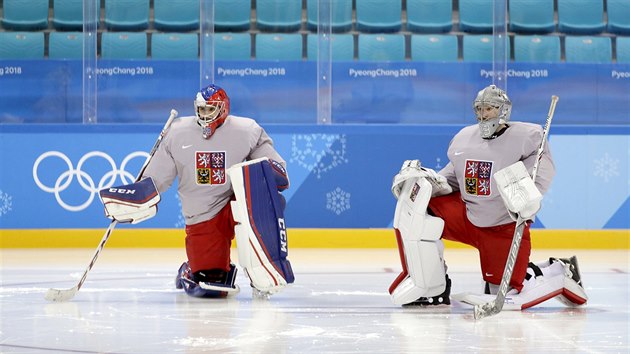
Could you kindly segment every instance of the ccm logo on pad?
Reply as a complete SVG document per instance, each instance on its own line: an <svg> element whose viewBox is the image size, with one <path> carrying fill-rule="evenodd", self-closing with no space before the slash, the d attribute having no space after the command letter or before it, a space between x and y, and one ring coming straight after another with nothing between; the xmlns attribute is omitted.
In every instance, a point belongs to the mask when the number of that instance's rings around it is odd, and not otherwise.
<svg viewBox="0 0 630 354"><path fill-rule="evenodd" d="M124 194L135 194L136 189L132 189L114 188L109 188L109 190L107 190L111 193Z"/></svg>

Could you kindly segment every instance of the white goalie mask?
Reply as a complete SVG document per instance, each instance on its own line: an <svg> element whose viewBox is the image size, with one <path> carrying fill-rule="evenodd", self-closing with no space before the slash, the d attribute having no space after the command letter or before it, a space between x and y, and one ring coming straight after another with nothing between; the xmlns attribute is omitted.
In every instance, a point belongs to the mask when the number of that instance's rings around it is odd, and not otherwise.
<svg viewBox="0 0 630 354"><path fill-rule="evenodd" d="M510 117L512 104L505 92L494 85L491 85L478 92L476 99L474 100L473 107L479 126L481 137L485 139L491 138L500 126L508 122Z"/></svg>

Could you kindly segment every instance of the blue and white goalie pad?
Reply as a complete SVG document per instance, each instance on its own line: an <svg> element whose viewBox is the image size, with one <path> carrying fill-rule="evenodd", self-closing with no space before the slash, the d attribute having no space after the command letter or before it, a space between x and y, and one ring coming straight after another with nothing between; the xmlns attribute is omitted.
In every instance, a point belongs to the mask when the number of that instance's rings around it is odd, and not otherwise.
<svg viewBox="0 0 630 354"><path fill-rule="evenodd" d="M105 212L106 216L122 223L130 223L135 224L143 221L155 216L157 209L157 205L160 200L160 196L152 178L148 177L140 181L131 184L103 189L99 193L100 198L105 208Z"/></svg>
<svg viewBox="0 0 630 354"><path fill-rule="evenodd" d="M249 277L253 287L257 290L271 294L277 292L294 281L294 275L288 258L288 248L287 235L284 218L285 201L279 191L288 188L288 180L284 167L275 161L265 158L261 158L232 166L227 172L230 178L236 199L231 204L233 216L237 224L235 228L239 262Z"/></svg>

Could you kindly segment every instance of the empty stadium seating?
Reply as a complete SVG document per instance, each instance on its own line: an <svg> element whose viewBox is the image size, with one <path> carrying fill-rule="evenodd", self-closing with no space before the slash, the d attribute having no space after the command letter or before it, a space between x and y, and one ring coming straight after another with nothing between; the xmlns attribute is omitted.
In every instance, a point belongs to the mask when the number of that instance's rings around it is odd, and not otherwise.
<svg viewBox="0 0 630 354"><path fill-rule="evenodd" d="M518 33L549 33L554 32L556 26L554 16L554 2L549 0L509 0L509 30Z"/></svg>
<svg viewBox="0 0 630 354"><path fill-rule="evenodd" d="M608 32L623 35L630 35L630 0L607 0L607 28Z"/></svg>
<svg viewBox="0 0 630 354"><path fill-rule="evenodd" d="M297 33L261 33L256 35L255 42L256 59L263 60L272 60L295 61L302 59L302 36Z"/></svg>
<svg viewBox="0 0 630 354"><path fill-rule="evenodd" d="M3 13L2 24L5 29L21 31L30 31L46 29L48 25L49 0L4 0L3 7Z"/></svg>
<svg viewBox="0 0 630 354"><path fill-rule="evenodd" d="M101 57L104 59L147 59L147 34L144 32L102 32L101 47Z"/></svg>
<svg viewBox="0 0 630 354"><path fill-rule="evenodd" d="M570 34L595 34L600 33L605 29L603 0L557 0L558 8L558 31Z"/></svg>
<svg viewBox="0 0 630 354"><path fill-rule="evenodd" d="M352 0L337 0L335 1L328 1L328 5L330 21L331 31L336 32L346 32L352 30ZM307 0L307 28L311 31L316 32L318 28L318 15L319 11L318 4L318 0Z"/></svg>
<svg viewBox="0 0 630 354"><path fill-rule="evenodd" d="M561 58L561 47L560 38L556 36L535 35L531 36L527 35L516 35L514 38L514 61L519 62L560 62Z"/></svg>
<svg viewBox="0 0 630 354"><path fill-rule="evenodd" d="M223 33L216 33L214 37L214 54L216 60L247 60L251 59L251 48L252 42L250 33L246 32L231 33L227 32Z"/></svg>
<svg viewBox="0 0 630 354"><path fill-rule="evenodd" d="M399 34L360 34L358 37L358 61L369 61L373 62L378 61L382 62L397 61L405 61L405 39L403 35Z"/></svg>
<svg viewBox="0 0 630 354"><path fill-rule="evenodd" d="M493 58L493 35L474 35L470 34L463 36L463 50L462 56L464 61L469 62L492 62ZM510 42L508 39L505 50L508 54L509 59L510 47Z"/></svg>
<svg viewBox="0 0 630 354"><path fill-rule="evenodd" d="M148 29L149 25L150 4L149 0L105 0L105 10L104 21L106 29L116 31L138 31Z"/></svg>
<svg viewBox="0 0 630 354"><path fill-rule="evenodd" d="M493 0L459 0L459 27L461 31L472 33L492 33L493 23Z"/></svg>
<svg viewBox="0 0 630 354"><path fill-rule="evenodd" d="M608 37L584 36L565 36L565 52L566 62L571 63L610 63L612 59L611 39Z"/></svg>
<svg viewBox="0 0 630 354"><path fill-rule="evenodd" d="M83 0L53 0L53 16L52 21L54 29L63 30L70 30L77 31L83 29Z"/></svg>
<svg viewBox="0 0 630 354"><path fill-rule="evenodd" d="M330 36L331 58L334 61L352 61L354 58L354 39L352 34L335 34ZM307 37L307 60L317 60L318 56L318 43L319 37L315 34L309 34Z"/></svg>
<svg viewBox="0 0 630 354"><path fill-rule="evenodd" d="M365 32L379 33L392 32L399 32L402 28L402 0L356 0L356 26L358 31Z"/></svg>
<svg viewBox="0 0 630 354"><path fill-rule="evenodd" d="M154 0L154 16L153 25L156 30L165 31L191 31L199 29L200 5L199 0Z"/></svg>
<svg viewBox="0 0 630 354"><path fill-rule="evenodd" d="M426 35L411 35L411 60L414 61L452 62L456 62L458 59L458 40L456 36L447 34L430 34Z"/></svg>
<svg viewBox="0 0 630 354"><path fill-rule="evenodd" d="M301 28L302 14L302 1L288 0L256 0L256 25L258 30L269 32L292 32L297 31Z"/></svg>
<svg viewBox="0 0 630 354"><path fill-rule="evenodd" d="M83 56L83 32L51 32L49 38L49 50L48 57L51 59L81 59Z"/></svg>
<svg viewBox="0 0 630 354"><path fill-rule="evenodd" d="M197 33L153 33L151 36L151 57L154 59L174 60L183 59L197 59L199 50L198 37Z"/></svg>
<svg viewBox="0 0 630 354"><path fill-rule="evenodd" d="M250 29L251 13L252 12L251 5L251 0L214 0L214 23L216 31L233 32L245 31Z"/></svg>
<svg viewBox="0 0 630 354"><path fill-rule="evenodd" d="M0 59L43 59L45 50L45 41L43 32L0 32Z"/></svg>
<svg viewBox="0 0 630 354"><path fill-rule="evenodd" d="M630 37L617 37L616 46L616 57L617 63L621 63L630 64Z"/></svg>
<svg viewBox="0 0 630 354"><path fill-rule="evenodd" d="M406 4L407 18L407 30L418 33L434 33L451 32L453 25L453 5L452 0L407 0Z"/></svg>

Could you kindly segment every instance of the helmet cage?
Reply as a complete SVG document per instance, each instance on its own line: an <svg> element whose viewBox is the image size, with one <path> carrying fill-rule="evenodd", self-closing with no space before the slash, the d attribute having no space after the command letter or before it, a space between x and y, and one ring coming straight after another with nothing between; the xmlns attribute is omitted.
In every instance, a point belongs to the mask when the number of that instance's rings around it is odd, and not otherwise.
<svg viewBox="0 0 630 354"><path fill-rule="evenodd" d="M473 109L478 122L482 138L491 138L501 124L505 124L509 121L511 112L511 102L505 92L494 85L490 85L479 92L473 104ZM490 111L488 107L495 108L495 112ZM491 113L496 113L496 115L488 116L489 111Z"/></svg>
<svg viewBox="0 0 630 354"><path fill-rule="evenodd" d="M218 128L223 124L229 115L230 103L228 96L223 89L215 85L209 85L198 92L194 102L194 106L198 124L202 129L202 134L205 139L209 138L214 132Z"/></svg>

